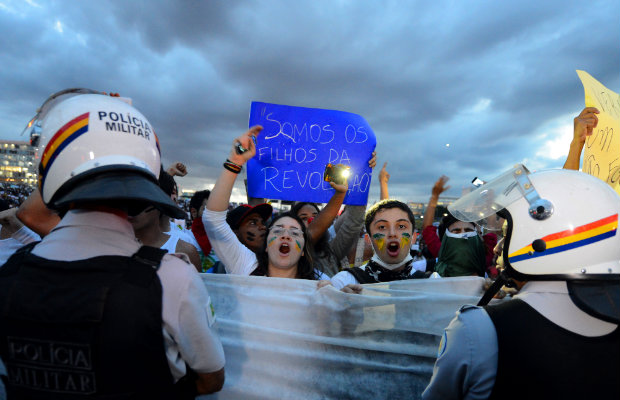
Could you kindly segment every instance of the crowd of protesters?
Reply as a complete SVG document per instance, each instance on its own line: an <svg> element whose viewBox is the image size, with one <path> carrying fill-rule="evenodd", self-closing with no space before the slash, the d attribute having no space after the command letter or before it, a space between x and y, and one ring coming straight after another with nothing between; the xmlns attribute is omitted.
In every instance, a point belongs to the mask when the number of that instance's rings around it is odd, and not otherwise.
<svg viewBox="0 0 620 400"><path fill-rule="evenodd" d="M141 244L163 249L191 264L197 273L221 273L316 280L318 289L330 285L346 293L363 294L363 284L412 279L440 279L463 276L475 276L495 279L498 275L498 249L501 245L503 219L496 215L489 217L496 229L490 231L475 223L460 221L449 213L436 221L435 212L440 195L448 189L446 176L441 176L429 189L431 195L423 220L421 235L417 234L415 217L407 204L389 197L388 184L390 177L385 164L378 174L382 200L371 206L342 206L348 188L347 183L329 183L334 191L331 200L324 206L308 202L297 202L288 211L276 214L271 204L259 200L251 205L231 203L231 192L242 168L256 153L253 140L261 133L261 127L256 126L234 139L227 154L221 154L226 161L212 190L197 191L191 199L179 199L176 181L187 174L188 168L182 163L176 163L159 173L159 186L186 217L176 219L156 203L126 217L133 227L134 234ZM26 200L33 191L28 187L4 184L0 188L2 202L0 251L3 263L21 246L40 240L51 234L62 237L54 228L63 216L51 211L34 225L28 223L28 216L42 212ZM566 168L578 169L581 148L572 145ZM575 130L591 128L592 110L578 127L576 121ZM221 362L210 369L198 371L204 373L220 372ZM367 162L374 169L378 157L374 152ZM220 355L219 342L210 344ZM236 149L240 146L247 151L239 153ZM222 387L223 379L213 388Z"/></svg>
<svg viewBox="0 0 620 400"><path fill-rule="evenodd" d="M431 196L425 211L421 231L416 230L416 221L408 206L396 200L389 200L387 161L378 173L381 203L367 210L364 206L341 207L348 187L346 181L342 184L330 183L335 191L332 199L326 205L297 201L285 215L297 221L295 225L303 234L303 246L291 246L293 252L298 251L302 260L311 260L304 274L297 270L289 277L324 280L347 292L361 293L358 283L382 282L387 280L435 277L481 276L493 279L498 276L497 262L501 270L502 218L493 216L493 229L459 221L449 213L436 217L436 206L441 194L449 188L446 184L449 178L442 175L431 188ZM182 162L174 163L160 173L160 186L186 215L185 219L171 219L160 212L151 223L146 223L145 214L130 218L137 236L142 243L162 248L172 253L185 254L200 273L238 273L256 275L279 276L281 271L276 269L269 270L267 254L273 240L267 234L267 226L279 212L263 199L252 199L254 205L231 202L229 196L237 173L236 166L241 167L254 152L248 152L242 156L231 150L228 161L236 167L225 168L212 190L197 191L191 199L179 197L176 179L182 178L189 170ZM371 226L377 211L398 209L405 213L409 226L396 240L391 240L386 234L371 232ZM45 235L57 221L50 219L49 227L32 231L14 216L15 211L3 213L4 238L14 231L29 231L22 239L3 252L5 261L18 243L24 244ZM34 190L31 186L2 183L0 190L3 209L18 208ZM586 108L575 121L575 131L593 128L596 110ZM574 139L564 168L578 169L583 144ZM251 147L250 137L259 134L261 128L257 128L233 141ZM374 152L369 164L373 169L377 159Z"/></svg>
<svg viewBox="0 0 620 400"><path fill-rule="evenodd" d="M19 184L3 182L4 183L0 183L0 199L6 201L9 207L18 207L30 194L34 189L33 187L23 184Z"/></svg>

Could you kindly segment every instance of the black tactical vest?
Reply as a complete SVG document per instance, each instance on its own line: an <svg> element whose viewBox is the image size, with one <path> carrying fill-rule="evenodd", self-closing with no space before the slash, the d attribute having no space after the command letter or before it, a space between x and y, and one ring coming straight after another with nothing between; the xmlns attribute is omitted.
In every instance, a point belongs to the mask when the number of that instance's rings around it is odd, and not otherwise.
<svg viewBox="0 0 620 400"><path fill-rule="evenodd" d="M133 257L105 256L70 262L46 260L30 253L34 245L29 245L15 253L0 270L0 355L8 371L7 395L9 399L172 399L179 398L166 358L162 330L162 287L156 272L165 251L143 246Z"/></svg>
<svg viewBox="0 0 620 400"><path fill-rule="evenodd" d="M548 320L526 303L517 298L497 305L487 306L486 310L495 326L498 339L498 364L496 380L490 399L620 399L620 327L608 335L597 337L585 337L564 329Z"/></svg>

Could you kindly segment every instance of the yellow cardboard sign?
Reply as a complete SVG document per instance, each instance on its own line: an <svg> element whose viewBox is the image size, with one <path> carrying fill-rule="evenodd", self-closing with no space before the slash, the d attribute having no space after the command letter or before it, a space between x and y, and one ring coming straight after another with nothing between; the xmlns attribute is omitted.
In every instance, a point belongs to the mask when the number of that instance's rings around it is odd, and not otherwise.
<svg viewBox="0 0 620 400"><path fill-rule="evenodd" d="M585 107L596 107L600 112L597 126L585 142L582 171L597 177L606 182L620 194L620 96L607 88L585 71L577 70L577 73L583 84L585 93Z"/></svg>

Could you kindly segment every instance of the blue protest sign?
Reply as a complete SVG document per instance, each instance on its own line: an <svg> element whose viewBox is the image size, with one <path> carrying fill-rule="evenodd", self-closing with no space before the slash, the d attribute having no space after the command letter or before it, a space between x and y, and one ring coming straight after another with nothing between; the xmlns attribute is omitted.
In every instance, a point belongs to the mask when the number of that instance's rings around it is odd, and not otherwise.
<svg viewBox="0 0 620 400"><path fill-rule="evenodd" d="M256 102L252 102L249 121L249 126L262 125L264 129L256 139L256 155L247 163L248 185L248 192L251 197L323 203L327 203L334 193L334 189L322 178L327 164L343 164L351 167L351 173L348 181L349 189L343 203L353 205L366 205L373 170L367 164L376 145L376 137L368 124L360 115L339 111L307 108Z"/></svg>

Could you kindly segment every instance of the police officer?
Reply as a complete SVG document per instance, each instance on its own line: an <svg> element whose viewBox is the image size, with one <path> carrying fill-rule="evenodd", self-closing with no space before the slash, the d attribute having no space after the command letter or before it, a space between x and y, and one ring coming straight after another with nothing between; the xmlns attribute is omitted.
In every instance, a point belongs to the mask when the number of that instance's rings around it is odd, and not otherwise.
<svg viewBox="0 0 620 400"><path fill-rule="evenodd" d="M39 153L39 188L43 202L63 215L61 221L41 242L19 249L0 270L0 353L7 370L7 394L9 399L71 399L75 398L138 399L180 399L220 390L224 380L224 356L222 346L212 326L214 317L208 293L193 266L158 249L140 246L127 218L153 206L172 217L184 217L183 213L158 186L157 179L160 169L160 150L153 128L140 112L123 101L90 90L67 90L54 95L41 108L33 123L42 143Z"/></svg>
<svg viewBox="0 0 620 400"><path fill-rule="evenodd" d="M464 306L444 331L432 378L422 397L426 399L620 399L620 281L620 237L617 233L620 198L612 188L599 179L580 172L564 170L539 171L531 174L522 164L518 166L462 198L449 207L454 216L463 221L481 220L497 212L507 219L507 233L504 244L503 257L507 275L515 279L522 288L513 299L484 307ZM493 295L492 291L483 297L482 306Z"/></svg>

